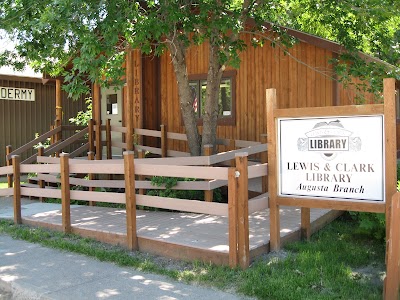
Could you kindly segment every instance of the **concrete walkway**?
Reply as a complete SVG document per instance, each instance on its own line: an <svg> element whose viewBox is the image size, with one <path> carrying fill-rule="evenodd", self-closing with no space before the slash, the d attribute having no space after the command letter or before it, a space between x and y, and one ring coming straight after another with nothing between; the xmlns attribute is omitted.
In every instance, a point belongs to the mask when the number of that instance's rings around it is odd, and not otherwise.
<svg viewBox="0 0 400 300"><path fill-rule="evenodd" d="M174 281L162 276L144 273L130 268L122 268L111 263L107 263L83 256L46 248L39 245L13 239L8 236L0 235L0 291L9 291L13 299L138 299L246 299L247 298L211 289L189 285Z"/></svg>

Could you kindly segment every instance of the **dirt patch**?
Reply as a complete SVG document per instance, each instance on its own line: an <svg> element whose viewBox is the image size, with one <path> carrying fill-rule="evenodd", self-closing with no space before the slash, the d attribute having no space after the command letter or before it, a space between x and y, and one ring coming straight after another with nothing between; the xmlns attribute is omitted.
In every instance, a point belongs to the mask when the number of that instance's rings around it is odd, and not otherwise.
<svg viewBox="0 0 400 300"><path fill-rule="evenodd" d="M291 253L287 251L283 250L278 250L280 251L275 251L264 254L255 259L256 260L252 263L256 263L262 261L266 262L269 264L277 263L277 262L285 260Z"/></svg>
<svg viewBox="0 0 400 300"><path fill-rule="evenodd" d="M131 255L138 258L143 261L147 261L146 260L150 261L159 267L166 270L173 271L183 271L192 270L193 268L193 263L190 262L173 259L166 257L155 255L143 252L141 252L135 251L137 252L132 252Z"/></svg>
<svg viewBox="0 0 400 300"><path fill-rule="evenodd" d="M354 269L352 271L351 275L353 279L359 281L371 284L375 286L381 287L383 285L383 281L385 277L386 273L385 265L381 264L372 264L370 265Z"/></svg>

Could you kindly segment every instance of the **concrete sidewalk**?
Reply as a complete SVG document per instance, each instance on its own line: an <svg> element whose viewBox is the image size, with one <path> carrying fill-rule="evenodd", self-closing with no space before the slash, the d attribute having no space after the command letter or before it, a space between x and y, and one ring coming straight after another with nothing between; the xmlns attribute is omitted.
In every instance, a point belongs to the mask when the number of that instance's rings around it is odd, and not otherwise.
<svg viewBox="0 0 400 300"><path fill-rule="evenodd" d="M5 235L0 235L0 290L10 291L13 299L152 299L247 299L236 295L197 286L193 286L180 283L159 275L148 274L129 268L123 268L110 263L101 262L92 258L46 248L39 245L13 239Z"/></svg>

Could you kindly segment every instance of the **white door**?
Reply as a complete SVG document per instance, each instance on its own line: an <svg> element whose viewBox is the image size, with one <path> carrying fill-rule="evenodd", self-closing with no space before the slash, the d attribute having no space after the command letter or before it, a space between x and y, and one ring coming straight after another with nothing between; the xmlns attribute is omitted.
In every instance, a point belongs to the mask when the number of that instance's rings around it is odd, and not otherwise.
<svg viewBox="0 0 400 300"><path fill-rule="evenodd" d="M113 86L101 89L101 117L103 121L103 125L107 124L106 123L107 119L110 119L111 126L122 126L122 118L123 114L122 109L122 88L124 87L119 87L119 89ZM112 131L111 135L112 141L118 143L122 143L122 133ZM120 148L112 147L112 156L122 156L122 149ZM103 151L103 157L106 157L106 149L104 146ZM107 136L103 132L102 139L104 142Z"/></svg>

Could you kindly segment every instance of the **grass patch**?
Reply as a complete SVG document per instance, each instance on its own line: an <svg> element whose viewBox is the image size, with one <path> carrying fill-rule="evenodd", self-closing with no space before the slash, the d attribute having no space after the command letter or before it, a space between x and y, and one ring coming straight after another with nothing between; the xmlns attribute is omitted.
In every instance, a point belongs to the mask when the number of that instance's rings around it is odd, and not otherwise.
<svg viewBox="0 0 400 300"><path fill-rule="evenodd" d="M245 294L255 296L260 299L382 299L382 282L379 277L384 270L385 244L365 238L354 233L356 225L353 221L346 218L342 218L334 222L313 236L310 243L302 242L292 243L285 247L287 254L285 259L273 259L268 262L262 260L253 264L251 272L242 275L246 277L239 290Z"/></svg>
<svg viewBox="0 0 400 300"><path fill-rule="evenodd" d="M189 283L196 283L225 290L233 291L260 299L382 299L382 283L379 279L380 272L384 270L385 249L383 242L373 241L355 233L356 223L349 218L343 217L329 225L318 233L313 235L311 243L299 242L287 245L283 252L269 254L260 258L245 271L196 262L192 263L171 260L138 252L129 252L120 247L103 244L88 238L82 238L75 235L68 235L39 228L34 228L21 225L17 226L8 221L0 221L0 233L5 233L13 237L55 248L95 257L100 260L113 262L121 266L126 266L149 272L165 275L177 280Z"/></svg>
<svg viewBox="0 0 400 300"><path fill-rule="evenodd" d="M0 189L8 188L8 183L6 182L0 182Z"/></svg>

